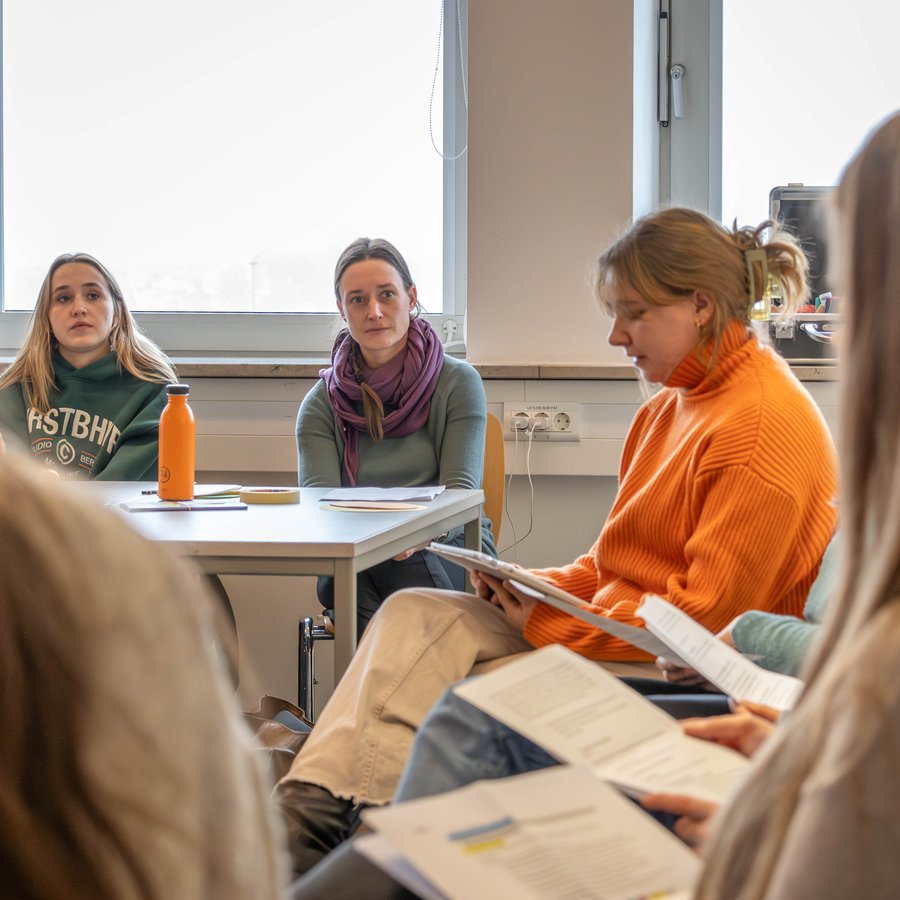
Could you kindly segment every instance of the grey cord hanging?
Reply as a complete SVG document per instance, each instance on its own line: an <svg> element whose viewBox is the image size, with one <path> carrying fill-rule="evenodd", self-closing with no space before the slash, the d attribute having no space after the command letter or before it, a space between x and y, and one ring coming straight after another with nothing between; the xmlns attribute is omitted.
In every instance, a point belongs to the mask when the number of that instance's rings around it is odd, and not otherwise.
<svg viewBox="0 0 900 900"><path fill-rule="evenodd" d="M429 102L429 134L432 146L441 159L447 161L455 161L465 154L468 146L467 139L465 146L453 156L448 156L439 149L435 141L433 123L433 103L440 65L444 22L444 4L450 0L440 0L440 19L436 60ZM460 0L454 0L456 9L457 29L457 44L459 60L459 65L465 109L468 114L468 101L466 76L464 62L461 23Z"/></svg>

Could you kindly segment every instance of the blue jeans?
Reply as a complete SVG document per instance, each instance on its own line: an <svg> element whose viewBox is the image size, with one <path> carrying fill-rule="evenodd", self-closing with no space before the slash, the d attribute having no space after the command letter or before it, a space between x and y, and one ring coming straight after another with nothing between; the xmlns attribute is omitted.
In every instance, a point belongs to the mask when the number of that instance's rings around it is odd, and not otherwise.
<svg viewBox="0 0 900 900"><path fill-rule="evenodd" d="M458 696L449 687L432 708L418 730L413 747L394 797L395 802L446 792L481 779L499 778L556 765L560 762L537 745Z"/></svg>
<svg viewBox="0 0 900 900"><path fill-rule="evenodd" d="M494 779L524 773L559 764L557 759L520 734L458 696L449 687L431 709L419 728L408 760L394 797L395 802L446 792L482 779ZM677 718L700 715L712 715L728 712L727 701L722 695L686 698L674 696L647 697L656 705Z"/></svg>

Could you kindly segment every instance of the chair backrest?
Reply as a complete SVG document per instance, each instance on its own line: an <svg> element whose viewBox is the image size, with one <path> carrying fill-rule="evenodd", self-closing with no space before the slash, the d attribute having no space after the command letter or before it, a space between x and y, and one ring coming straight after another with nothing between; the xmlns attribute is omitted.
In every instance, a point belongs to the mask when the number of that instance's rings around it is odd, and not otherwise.
<svg viewBox="0 0 900 900"><path fill-rule="evenodd" d="M504 439L502 424L497 417L489 413L486 418L486 431L484 465L482 486L485 494L484 513L491 521L495 546L498 542L503 513L505 484Z"/></svg>

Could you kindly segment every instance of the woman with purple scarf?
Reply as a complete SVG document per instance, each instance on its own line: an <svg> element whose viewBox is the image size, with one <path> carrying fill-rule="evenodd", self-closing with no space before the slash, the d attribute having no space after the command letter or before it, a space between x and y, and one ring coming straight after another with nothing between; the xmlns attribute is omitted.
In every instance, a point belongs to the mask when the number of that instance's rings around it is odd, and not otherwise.
<svg viewBox="0 0 900 900"><path fill-rule="evenodd" d="M337 337L332 352L332 366L320 372L321 379L302 401L297 422L299 486L303 487L445 485L449 488L476 489L481 487L485 434L486 401L480 377L470 365L445 355L437 334L420 315L417 290L405 260L393 245L382 239L358 238L341 255L335 268L334 287L338 310L347 327ZM383 600L397 589L412 587L464 588L464 570L416 547L358 575L357 626L360 635ZM322 577L318 583L318 596L324 608L333 608L333 579ZM484 550L495 554L489 522L484 520L482 540ZM445 543L463 545L462 528L440 538Z"/></svg>

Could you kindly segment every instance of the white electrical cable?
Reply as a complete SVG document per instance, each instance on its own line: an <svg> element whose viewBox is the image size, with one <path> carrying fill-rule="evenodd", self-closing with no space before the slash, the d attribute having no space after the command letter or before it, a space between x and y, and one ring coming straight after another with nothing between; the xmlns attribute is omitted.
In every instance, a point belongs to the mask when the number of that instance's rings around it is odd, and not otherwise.
<svg viewBox="0 0 900 900"><path fill-rule="evenodd" d="M509 503L511 484L517 461L519 439L518 441L519 430L514 427L514 453L509 473L507 476L506 487L504 493L504 512L513 534L513 543L510 548L516 548L517 544L515 524L509 508ZM502 551L498 550L498 555L502 555L510 547Z"/></svg>
<svg viewBox="0 0 900 900"><path fill-rule="evenodd" d="M530 490L530 498L529 521L528 529L519 541L523 541L533 532L534 518L534 486L530 466L530 455L533 444L534 426L528 432L529 441L525 461L525 468Z"/></svg>
<svg viewBox="0 0 900 900"><path fill-rule="evenodd" d="M515 437L515 442L513 462L507 482L507 488L505 494L505 511L513 533L513 543L497 553L502 555L512 550L514 551L514 562L518 565L518 545L532 533L534 522L534 486L530 468L530 455L533 444L534 427L524 430L529 439L525 459L525 474L528 479L530 491L530 508L528 529L520 539L517 535L514 523L509 510L509 498L511 482L517 460L518 442L518 429L514 429Z"/></svg>
<svg viewBox="0 0 900 900"><path fill-rule="evenodd" d="M455 156L447 156L438 148L434 137L433 118L433 103L440 64L444 22L444 6L445 0L440 0L440 19L436 62L435 67L429 102L429 133L432 145L436 153L445 161L454 161L460 158L466 152L468 144L467 139L465 145ZM468 122L468 106L467 83L464 62L461 22L460 1L456 0L457 36L457 42L459 57L460 74L467 122Z"/></svg>

